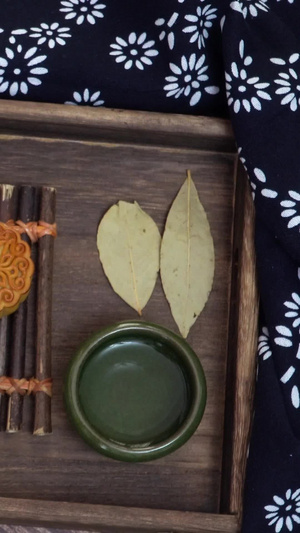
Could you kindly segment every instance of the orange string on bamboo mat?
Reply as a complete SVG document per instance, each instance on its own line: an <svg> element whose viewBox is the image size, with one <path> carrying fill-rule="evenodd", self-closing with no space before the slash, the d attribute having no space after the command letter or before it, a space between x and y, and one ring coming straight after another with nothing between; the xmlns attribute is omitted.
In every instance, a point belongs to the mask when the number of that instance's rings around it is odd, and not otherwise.
<svg viewBox="0 0 300 533"><path fill-rule="evenodd" d="M52 396L52 378L48 378L41 380L37 380L36 378L24 379L26 378L17 379L5 376L0 376L0 394L6 394L10 395L15 392L19 393L21 395L26 395L35 394L38 392L43 392L50 397Z"/></svg>
<svg viewBox="0 0 300 533"><path fill-rule="evenodd" d="M55 238L57 235L57 227L56 223L50 224L41 220L37 222L32 221L25 223L20 220L15 221L9 220L6 224L11 228L15 230L20 234L26 233L32 242L37 242L37 240L45 235L50 235Z"/></svg>

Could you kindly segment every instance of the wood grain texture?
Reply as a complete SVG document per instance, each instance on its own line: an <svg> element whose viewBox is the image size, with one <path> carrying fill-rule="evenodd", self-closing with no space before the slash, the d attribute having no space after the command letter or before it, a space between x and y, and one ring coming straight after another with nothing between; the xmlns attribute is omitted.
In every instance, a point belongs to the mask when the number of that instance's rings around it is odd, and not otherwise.
<svg viewBox="0 0 300 533"><path fill-rule="evenodd" d="M24 377L25 365L26 341L27 307L28 303L26 299L12 316L12 333L11 348L9 370L9 376L15 378L19 379ZM10 433L14 433L20 430L23 417L23 396L16 392L13 392L8 399L8 405L6 431ZM19 192L19 202L17 218L23 222L27 223L33 220L35 208L35 197L36 195L35 188L31 186L21 186ZM31 246L31 241L26 233L22 235L22 239Z"/></svg>
<svg viewBox="0 0 300 533"><path fill-rule="evenodd" d="M18 497L52 499L84 502L186 510L191 511L218 512L222 456L223 421L228 309L228 288L230 283L233 170L234 156L194 150L163 149L150 146L135 147L121 144L97 144L23 138L1 140L1 171L6 174L9 168L13 181L53 185L57 190L57 221L59 235L55 242L54 252L52 353L54 386L53 403L53 434L46 439L33 441L31 436L25 433L13 440L0 439L2 479L5 490L2 494ZM199 355L207 376L209 399L203 421L192 439L182 448L168 457L150 464L135 465L116 463L96 454L77 435L67 420L62 396L64 375L69 361L80 343L93 332L108 324L136 317L135 313L112 291L101 268L96 245L96 235L98 223L106 209L121 198L129 201L136 200L157 222L161 231L170 205L185 178L185 169L190 167L211 224L217 255L215 280L211 298L189 337L189 341ZM159 281L143 315L144 320L158 322L176 331L176 329ZM46 485L40 473L46 467L48 471ZM22 472L22 482L14 476L16 467ZM9 461L14 448L14 463ZM22 454L17 453L22 445Z"/></svg>
<svg viewBox="0 0 300 533"><path fill-rule="evenodd" d="M51 353L52 303L53 260L54 240L52 235L45 235L38 241L38 265L37 288L37 306L36 329L37 338L36 343L36 366L35 377L40 381L52 377ZM34 435L39 436L43 436L52 432L51 411L51 397L42 391L36 393L35 400ZM48 187L43 187L41 191L40 208L40 220L53 225L55 221L56 197L56 192L54 188Z"/></svg>
<svg viewBox="0 0 300 533"><path fill-rule="evenodd" d="M87 526L103 533L145 533L149 532L164 533L237 533L238 529L236 516L196 513L186 513L178 511L156 510L83 504L79 506L65 501L63 508L58 503L49 501L45 502L19 499L12 501L6 498L0 498L0 513L4 512L8 521L12 521L22 512L24 524L29 524L35 521L35 517L38 515L41 523L52 525L54 521L62 527L80 529ZM14 528L15 532L19 530Z"/></svg>
<svg viewBox="0 0 300 533"><path fill-rule="evenodd" d="M249 439L252 425L254 392L256 369L256 353L258 333L258 321L259 299L256 278L256 259L254 242L255 220L254 207L247 178L241 165L237 163L237 181L235 219L234 248L233 278L231 300L231 320L229 326L229 344L228 367L225 423L226 431L224 435L224 450L222 500L222 512L238 513L241 521L244 482Z"/></svg>
<svg viewBox="0 0 300 533"><path fill-rule="evenodd" d="M27 313L26 336L25 362L24 373L24 378L29 379L35 376L35 366L37 347L37 321L32 319L32 317L36 317L37 309L37 270L38 248L38 242L36 242L31 244L31 258L35 266L35 270L32 278L30 291L27 300ZM28 428L31 427L31 431L33 432L34 422L34 396L32 395L27 398L23 404L23 425ZM32 220L37 222L39 220L40 208L40 188L36 187L35 189L34 210Z"/></svg>
<svg viewBox="0 0 300 533"><path fill-rule="evenodd" d="M182 516L182 529L176 530L174 522L166 523L166 531L237 531L236 517L216 517L220 510L226 377L227 371L229 304L233 250L232 243L235 146L226 121L145 113L133 113L104 110L78 109L65 106L47 106L0 102L0 180L9 174L12 182L51 186L57 188L57 210L58 236L54 250L52 354L54 385L53 406L53 434L44 439L35 439L27 432L12 436L0 435L1 495L9 498L13 506L16 498L38 499L47 504L52 500L57 501L58 523L61 516L67 516L65 501L77 503L78 514L84 513L83 505L103 507L103 513L109 506L137 508L148 512L154 525L143 530L138 520L139 514L135 514L136 531L165 531L155 526L154 511L167 517L175 510ZM96 232L99 221L108 208L119 200L136 201L152 216L162 232L168 210L182 183L187 167L191 170L201 200L206 210L211 227L216 253L216 268L213 289L206 307L187 339L200 358L207 378L208 402L203 420L192 438L180 449L169 456L151 463L141 464L118 463L96 454L80 439L67 420L63 402L63 380L68 363L80 343L88 336L102 327L122 320L135 319L137 315L113 293L102 271L96 246ZM152 297L141 319L157 322L177 332L159 280ZM115 508L114 519L117 526L97 523L101 531L122 531L121 518ZM26 511L19 504L14 511L19 520L26 520ZM43 519L36 506L31 521L42 524ZM225 449L232 464L232 446ZM84 526L94 526L87 516ZM240 433L239 437L243 443L247 435ZM205 515L205 526L198 526ZM43 477L47 469L47 484ZM6 518L5 509L0 517ZM256 355L248 352L250 359Z"/></svg>
<svg viewBox="0 0 300 533"><path fill-rule="evenodd" d="M15 219L17 214L18 204L18 188L8 184L0 184L0 220L6 222L10 219ZM0 375L7 375L9 367L9 356L11 349L11 335L13 316L5 316L0 321ZM5 395L0 395L0 431L4 431L6 429L7 419L8 397Z"/></svg>
<svg viewBox="0 0 300 533"><path fill-rule="evenodd" d="M143 144L161 146L171 146L180 148L197 149L234 153L235 147L231 125L227 120L205 117L201 117L134 111L99 109L77 106L71 108L65 105L39 104L28 102L24 103L13 101L0 100L0 119L1 129L3 133L31 136L74 140L118 142L133 144Z"/></svg>

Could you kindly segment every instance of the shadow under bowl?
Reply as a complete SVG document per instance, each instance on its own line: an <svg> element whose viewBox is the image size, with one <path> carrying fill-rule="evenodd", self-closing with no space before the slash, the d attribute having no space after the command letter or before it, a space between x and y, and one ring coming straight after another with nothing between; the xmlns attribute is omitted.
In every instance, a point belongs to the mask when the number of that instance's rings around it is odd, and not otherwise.
<svg viewBox="0 0 300 533"><path fill-rule="evenodd" d="M91 337L81 346L70 363L65 384L65 399L67 410L78 432L86 442L99 452L114 459L125 461L146 461L156 459L172 452L184 444L192 435L202 419L206 402L206 380L200 361L188 343L176 334L156 324L129 321L120 323L102 330Z"/></svg>

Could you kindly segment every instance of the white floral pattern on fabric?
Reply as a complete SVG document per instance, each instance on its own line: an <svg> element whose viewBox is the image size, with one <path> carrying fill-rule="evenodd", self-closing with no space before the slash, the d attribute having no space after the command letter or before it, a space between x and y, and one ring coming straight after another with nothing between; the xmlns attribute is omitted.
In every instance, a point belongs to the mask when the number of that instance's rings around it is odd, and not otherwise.
<svg viewBox="0 0 300 533"><path fill-rule="evenodd" d="M76 23L80 25L85 22L87 22L93 25L95 24L98 18L103 18L104 14L101 12L106 8L106 4L98 3L98 0L62 0L60 4L64 7L60 8L60 12L66 13L65 18L66 20L75 19L76 17Z"/></svg>
<svg viewBox="0 0 300 533"><path fill-rule="evenodd" d="M262 332L260 335L258 339L258 354L260 357L261 355L263 360L267 360L268 358L272 356L272 350L270 346L270 337L268 328L264 327L262 328Z"/></svg>
<svg viewBox="0 0 300 533"><path fill-rule="evenodd" d="M272 504L265 506L264 508L267 513L265 517L269 526L274 526L275 533L279 533L285 531L294 531L294 524L300 524L300 488L292 492L292 489L288 489L283 497L274 494Z"/></svg>
<svg viewBox="0 0 300 533"><path fill-rule="evenodd" d="M296 370L295 367L291 365L288 369L283 375L280 379L281 382L285 384L291 379L294 374Z"/></svg>
<svg viewBox="0 0 300 533"><path fill-rule="evenodd" d="M292 328L297 328L300 324L300 297L297 293L293 292L291 296L291 301L286 301L284 302L284 306L288 308L290 310L285 313L286 318L293 318Z"/></svg>
<svg viewBox="0 0 300 533"><path fill-rule="evenodd" d="M280 325L275 327L276 331L280 336L274 338L274 342L278 345L282 347L287 348L291 347L293 345L293 341L291 340L292 336L292 331L284 325Z"/></svg>
<svg viewBox="0 0 300 533"><path fill-rule="evenodd" d="M162 30L159 36L160 41L165 40L163 39L167 38L168 45L171 51L172 50L174 49L175 41L175 36L174 31L170 31L170 30L174 25L177 21L179 14L176 12L174 12L168 21L166 19L160 18L155 21L155 25L159 27L161 27Z"/></svg>
<svg viewBox="0 0 300 533"><path fill-rule="evenodd" d="M189 103L190 106L194 106L200 101L202 94L202 88L207 93L213 95L217 94L219 91L219 87L215 86L210 86L206 84L209 78L206 73L208 66L204 64L205 62L205 56L203 53L198 59L195 53L188 58L186 56L182 56L180 66L171 63L169 64L172 75L165 78L168 83L164 86L164 90L168 92L165 96L178 98L182 95L190 98Z"/></svg>
<svg viewBox="0 0 300 533"><path fill-rule="evenodd" d="M260 81L259 76L250 76L249 77L245 67L251 66L253 60L251 56L246 56L245 53L244 41L240 40L239 46L240 66L235 62L231 62L231 74L225 72L226 88L226 92L229 106L232 106L235 113L239 112L243 109L249 112L253 109L259 111L262 109L262 101L272 99L265 89L271 84Z"/></svg>
<svg viewBox="0 0 300 533"><path fill-rule="evenodd" d="M300 359L300 344L293 336L293 331L284 325L280 325L275 328L277 336L272 340L279 346L285 349L293 349L296 361ZM292 385L289 383L295 374L298 381L296 383L299 381L297 374L297 367L299 372L299 363L295 366L290 363L289 359L286 359L288 366L280 378L281 383L285 385L290 384L290 397L292 406L296 409L300 409L300 391L298 385L296 384L294 378ZM285 317L292 320L292 328L299 328L300 320L300 296L295 292L293 292L289 300L284 301L283 305L285 308ZM297 269L297 276L299 280L299 269ZM300 330L297 330L300 334Z"/></svg>
<svg viewBox="0 0 300 533"><path fill-rule="evenodd" d="M267 12L269 8L268 5L268 0L236 0L230 3L230 7L234 10L240 12L245 19L247 16L257 17L260 11L264 11Z"/></svg>
<svg viewBox="0 0 300 533"><path fill-rule="evenodd" d="M291 400L292 404L295 409L299 409L300 405L300 394L299 387L296 385L295 384L292 388L291 395Z"/></svg>
<svg viewBox="0 0 300 533"><path fill-rule="evenodd" d="M257 185L249 178L248 169L247 165L246 160L241 154L242 150L242 147L238 147L238 152L239 158L244 167L244 168L247 173L248 178L250 183L252 199L255 200Z"/></svg>
<svg viewBox="0 0 300 533"><path fill-rule="evenodd" d="M276 94L281 96L284 95L281 101L281 105L289 105L291 111L296 111L300 105L300 80L298 74L295 70L291 65L292 65L299 60L300 54L298 53L294 53L289 57L288 62L280 58L271 58L270 61L275 64L285 67L284 72L279 72L279 78L275 79L275 83L280 86L275 92Z"/></svg>
<svg viewBox="0 0 300 533"><path fill-rule="evenodd" d="M104 104L104 100L99 99L102 92L98 91L97 91L91 94L88 88L86 88L81 95L78 91L73 92L73 101L66 101L65 104L70 105L81 105L96 106L94 107L100 106Z"/></svg>
<svg viewBox="0 0 300 533"><path fill-rule="evenodd" d="M147 36L146 31L138 36L135 32L131 32L127 41L120 37L116 37L116 43L110 45L113 50L109 55L116 56L114 60L118 63L125 62L123 67L127 70L135 66L140 70L144 70L145 65L152 65L152 58L160 53L154 48L155 42L154 40L146 40Z"/></svg>
<svg viewBox="0 0 300 533"><path fill-rule="evenodd" d="M293 328L298 328L300 324L300 296L296 293L292 293L291 297L291 301L285 301L284 305L288 310L285 314L286 318L290 318L293 320L292 325ZM294 408L298 409L300 406L300 394L298 386L294 385L291 391L291 401ZM289 381L296 371L295 367L291 365L285 373L281 378L281 382L285 384ZM300 359L300 343L298 346L298 350L296 355L296 359Z"/></svg>
<svg viewBox="0 0 300 533"><path fill-rule="evenodd" d="M224 15L220 20L220 24L221 32L223 32L223 30L226 18L226 15Z"/></svg>
<svg viewBox="0 0 300 533"><path fill-rule="evenodd" d="M25 29L16 29L12 31L10 36L9 39L10 44L14 44L17 42L17 38L23 35L27 34L27 30Z"/></svg>
<svg viewBox="0 0 300 533"><path fill-rule="evenodd" d="M280 205L285 208L281 213L282 218L288 218L289 220L287 227L291 229L300 224L300 216L298 213L297 209L300 208L300 194L295 191L288 191L288 196L289 194L290 199L281 201Z"/></svg>
<svg viewBox="0 0 300 533"><path fill-rule="evenodd" d="M0 28L0 33L3 33L4 31L4 29L2 28Z"/></svg>
<svg viewBox="0 0 300 533"><path fill-rule="evenodd" d="M261 195L267 198L272 199L276 198L279 194L274 190L267 188L263 187L265 188L261 188ZM263 171L262 170L258 168L254 168L253 172L258 181L262 183L266 183L267 180L265 175ZM253 182L250 183L255 186L256 189L256 184L253 184Z"/></svg>
<svg viewBox="0 0 300 533"><path fill-rule="evenodd" d="M62 46L66 44L66 38L70 38L71 36L69 32L71 28L65 27L60 27L59 23L55 22L50 25L43 23L40 24L40 27L33 27L29 29L34 33L29 34L30 37L37 39L37 44L41 45L47 42L48 46L50 49L54 48L56 44L62 45Z"/></svg>
<svg viewBox="0 0 300 533"><path fill-rule="evenodd" d="M238 148L238 152L239 158L243 165L248 175L249 180L252 191L252 197L254 201L256 199L255 198L257 190L257 185L254 181L249 178L248 170L245 158L241 155L242 149L243 148L239 147ZM275 190L264 187L260 189L260 191L261 195L267 198L272 199L277 198L278 194ZM259 183L266 183L267 179L264 172L260 169L258 168L254 168L253 172Z"/></svg>
<svg viewBox="0 0 300 533"><path fill-rule="evenodd" d="M247 165L246 163L246 159L241 155L242 149L242 147L238 147L237 149L240 161L241 161L246 171L248 171Z"/></svg>
<svg viewBox="0 0 300 533"><path fill-rule="evenodd" d="M196 14L189 14L184 17L189 22L193 24L185 27L182 31L185 33L192 34L189 42L192 43L197 42L199 50L205 46L205 41L209 35L208 29L212 27L212 20L217 18L216 12L218 11L209 4L203 7L198 6L196 10Z"/></svg>
<svg viewBox="0 0 300 533"><path fill-rule="evenodd" d="M299 409L300 405L300 393L299 388L297 385L293 385L290 391L291 404L295 409ZM284 385L288 384L288 383L294 375L296 371L296 368L292 365L290 365L281 377L280 380ZM299 343L296 358L296 359L300 359L300 345ZM284 346L288 348L291 346Z"/></svg>
<svg viewBox="0 0 300 533"><path fill-rule="evenodd" d="M5 49L6 57L0 57L0 94L9 91L10 96L14 96L19 92L26 95L28 92L29 85L38 86L42 83L39 77L47 73L47 69L41 66L47 57L46 55L36 55L39 53L37 47L33 47L24 51L22 45L18 44L15 50L8 48Z"/></svg>

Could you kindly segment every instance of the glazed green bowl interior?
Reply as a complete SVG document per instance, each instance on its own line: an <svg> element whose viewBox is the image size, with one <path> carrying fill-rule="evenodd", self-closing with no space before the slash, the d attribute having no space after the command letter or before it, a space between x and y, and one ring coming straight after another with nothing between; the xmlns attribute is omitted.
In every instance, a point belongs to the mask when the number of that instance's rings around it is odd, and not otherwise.
<svg viewBox="0 0 300 533"><path fill-rule="evenodd" d="M206 384L203 369L196 355L186 341L165 328L152 324L140 322L126 322L104 329L86 341L80 348L71 362L66 379L65 396L67 409L76 428L82 437L99 452L115 459L130 461L144 461L158 458L173 451L186 442L196 429L203 415L206 401Z"/></svg>

